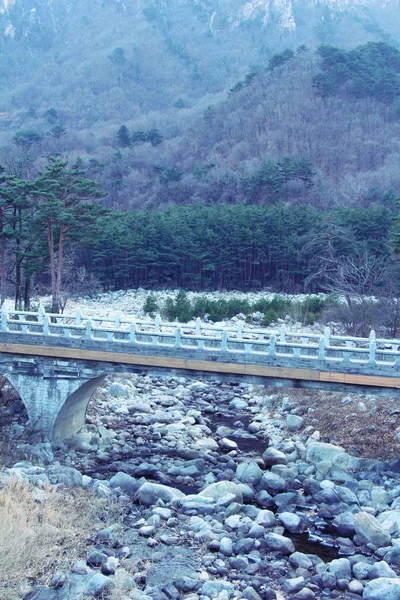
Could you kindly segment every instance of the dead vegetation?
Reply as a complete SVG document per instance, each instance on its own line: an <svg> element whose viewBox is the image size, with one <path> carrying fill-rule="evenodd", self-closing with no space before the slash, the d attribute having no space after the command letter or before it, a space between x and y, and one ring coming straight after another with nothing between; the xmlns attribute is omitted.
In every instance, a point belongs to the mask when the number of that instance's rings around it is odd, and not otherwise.
<svg viewBox="0 0 400 600"><path fill-rule="evenodd" d="M88 539L93 532L100 503L98 499L94 500L90 494L80 489L64 490L49 486L40 489L31 487L28 483L14 478L9 478L0 491L0 600L18 600L24 588L29 590L29 583L48 583L47 578L61 566L64 568L73 560L85 554Z"/></svg>
<svg viewBox="0 0 400 600"><path fill-rule="evenodd" d="M343 446L348 452L356 456L390 461L400 457L400 441L396 436L396 430L400 428L400 405L398 399L391 397L380 397L375 395L347 394L342 393L305 390L280 390L277 395L281 399L285 396L294 397L298 402L298 406L294 411L305 419L305 427L311 426L321 434L321 441Z"/></svg>

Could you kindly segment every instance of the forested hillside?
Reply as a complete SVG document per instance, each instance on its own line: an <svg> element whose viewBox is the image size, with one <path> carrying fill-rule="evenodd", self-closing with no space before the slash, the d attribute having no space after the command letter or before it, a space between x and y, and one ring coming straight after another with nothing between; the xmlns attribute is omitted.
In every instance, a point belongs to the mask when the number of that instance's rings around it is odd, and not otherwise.
<svg viewBox="0 0 400 600"><path fill-rule="evenodd" d="M284 177L283 198L326 202L358 202L397 186L392 167L397 161L397 105L385 98L323 93L315 81L324 71L325 58L315 51L321 44L348 47L367 42L398 44L400 28L398 1L350 0L297 2L286 0L203 0L82 1L4 0L0 16L1 78L6 84L0 104L0 163L23 176L32 177L44 164L45 155L59 153L74 161L80 157L87 171L109 194L107 204L120 208L154 206L172 202L250 199L261 200L256 177L287 157L291 165L308 165L307 179Z"/></svg>
<svg viewBox="0 0 400 600"><path fill-rule="evenodd" d="M249 289L269 286L286 291L329 291L340 284L340 269L362 270L365 290L397 294L393 242L399 229L396 220L400 182L400 25L398 0L332 0L299 2L287 0L186 0L125 2L120 0L75 1L4 0L0 12L1 76L6 84L0 105L0 283L2 299L12 288L17 306L29 306L32 289L52 289L54 311L61 309L63 293L93 288L93 278L105 288L171 286L198 289Z"/></svg>

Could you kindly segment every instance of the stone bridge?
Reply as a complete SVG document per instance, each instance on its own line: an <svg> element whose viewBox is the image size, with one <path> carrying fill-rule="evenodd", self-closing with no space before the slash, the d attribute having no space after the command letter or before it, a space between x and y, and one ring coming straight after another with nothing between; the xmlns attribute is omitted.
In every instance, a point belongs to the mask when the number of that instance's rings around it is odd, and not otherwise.
<svg viewBox="0 0 400 600"><path fill-rule="evenodd" d="M278 330L244 328L242 321L234 328L218 328L197 319L193 326L165 323L158 316L152 321L121 318L83 317L79 312L75 315L51 315L41 309L36 313L1 311L0 344L0 372L13 386L21 398L27 410L31 429L52 440L73 436L84 424L87 406L96 387L108 374L148 372L152 374L168 373L199 377L224 378L235 381L243 380L253 383L334 389L368 390L374 393L397 394L400 387L400 340L377 339L374 332L367 338L334 336L327 327L323 335L291 332L283 326Z"/></svg>

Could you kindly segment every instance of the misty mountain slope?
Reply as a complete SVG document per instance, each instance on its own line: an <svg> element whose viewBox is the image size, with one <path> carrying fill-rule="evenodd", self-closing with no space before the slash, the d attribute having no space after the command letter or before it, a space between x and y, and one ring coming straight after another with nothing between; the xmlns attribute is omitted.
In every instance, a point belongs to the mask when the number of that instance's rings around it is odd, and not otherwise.
<svg viewBox="0 0 400 600"><path fill-rule="evenodd" d="M62 153L74 160L80 156L89 172L109 193L109 203L121 207L190 201L194 198L235 200L251 198L252 188L244 180L256 177L265 161L278 161L283 157L308 161L315 174L312 187L297 178L284 182L284 199L318 202L356 201L398 186L395 164L398 159L398 122L395 109L370 99L332 98L323 100L314 92L313 79L320 71L320 61L312 51L300 54L287 64L271 72L265 69L273 54L285 48L328 43L349 47L372 40L398 42L400 30L399 0L215 0L3 0L0 15L0 75L4 85L0 103L0 163L27 176L33 176L46 154ZM161 143L153 144L143 140L126 148L117 143L117 133L122 124L144 139L147 131L158 131ZM236 88L250 72L252 80L241 89Z"/></svg>

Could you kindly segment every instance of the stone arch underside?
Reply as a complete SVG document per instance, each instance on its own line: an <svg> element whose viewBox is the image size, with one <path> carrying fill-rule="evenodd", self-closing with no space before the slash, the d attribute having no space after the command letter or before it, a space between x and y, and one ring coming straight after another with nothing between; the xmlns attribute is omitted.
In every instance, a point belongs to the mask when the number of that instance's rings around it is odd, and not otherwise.
<svg viewBox="0 0 400 600"><path fill-rule="evenodd" d="M70 395L66 399L56 418L51 436L51 440L61 440L71 437L77 433L85 424L87 407L94 392L107 375L103 374L89 380L84 383Z"/></svg>

